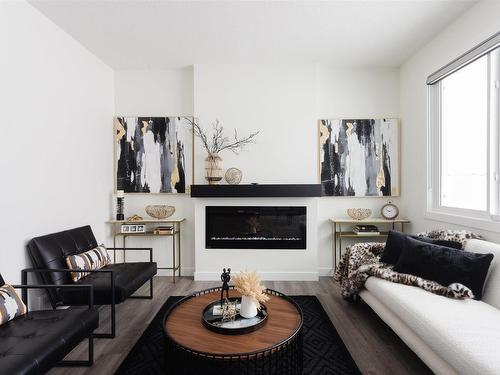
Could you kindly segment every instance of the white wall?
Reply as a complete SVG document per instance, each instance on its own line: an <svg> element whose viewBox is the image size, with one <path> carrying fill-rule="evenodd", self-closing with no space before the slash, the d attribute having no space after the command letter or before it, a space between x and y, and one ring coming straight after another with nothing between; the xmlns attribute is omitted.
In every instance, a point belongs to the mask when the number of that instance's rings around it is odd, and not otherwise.
<svg viewBox="0 0 500 375"><path fill-rule="evenodd" d="M106 239L105 221L110 217L110 193L112 189L111 115L197 115L205 127L218 117L229 130L236 127L241 134L260 129L257 142L237 156L226 152L223 156L226 167L235 166L243 170L243 182L296 183L313 183L317 181L317 119L331 117L402 117L402 198L395 201L402 206L402 214L415 222L411 229L416 231L453 225L425 220L426 76L500 29L500 2L482 1L465 13L398 69L348 69L311 64L255 65L196 65L192 68L156 71L117 71L114 78L111 70L50 21L24 2L0 2L0 43L3 57L0 62L3 155L0 161L3 177L0 191L2 214L1 272L9 281L18 282L20 269L29 264L25 248L26 241L34 236L86 223L92 224L98 239ZM331 228L326 219L333 216L344 216L347 207L371 207L377 211L386 199L372 198L324 198L318 200L318 260L320 273L326 274L331 267ZM147 204L164 203L176 205L176 216L185 216L188 220L184 227L183 246L184 273L192 273L194 265L194 201L186 196L162 195L127 195L127 214L145 214L143 209ZM203 183L202 152L196 152L196 182ZM170 253L166 247L164 252L156 252L159 262L169 263ZM500 240L500 235L484 232L489 239Z"/></svg>
<svg viewBox="0 0 500 375"><path fill-rule="evenodd" d="M0 227L1 238L0 251L0 271L5 279L12 283L20 282L20 269L30 266L25 245L30 238L88 223L92 225L98 240L105 240L105 220L109 218L112 181L111 147L113 137L109 126L113 112L113 74L111 70L54 24L25 2L0 2L0 46L1 50L0 69L0 100L2 152L0 163L2 173L0 188L1 206Z"/></svg>
<svg viewBox="0 0 500 375"><path fill-rule="evenodd" d="M313 64L281 65L197 65L193 68L153 71L121 71L113 72L56 26L26 3L1 3L0 24L0 39L4 58L0 60L2 120L4 155L0 160L5 180L1 187L2 207L2 228L7 228L0 251L6 261L0 269L7 279L18 282L20 269L29 264L25 248L26 241L34 236L88 223L92 225L99 240L109 243L105 222L112 213L110 196L113 178L111 116L116 115L197 115L204 126L219 118L229 130L237 128L241 134L254 130L261 130L257 142L237 156L227 153L223 155L226 167L237 166L244 172L243 182L296 183L317 183L317 119L323 117L364 116L398 116L398 69L341 69ZM183 274L192 274L194 270L194 201L187 196L163 195L126 195L126 215L136 213L145 216L144 208L147 204L164 203L177 206L176 216L186 216L183 239ZM345 209L354 206L379 208L385 200L376 199L320 198L318 212L318 259L320 272L327 273L332 266L330 228L327 222L328 216L345 216ZM170 246L157 239L154 243L156 258L160 265L170 265ZM202 153L197 151L196 182L203 183ZM133 239L129 245L146 245L145 240Z"/></svg>
<svg viewBox="0 0 500 375"><path fill-rule="evenodd" d="M243 171L242 183L315 183L317 179L317 152L314 147L317 137L315 112L316 98L316 70L313 64L298 65L196 65L194 70L195 112L203 127L210 127L215 118L219 119L230 133L235 127L242 136L256 130L260 131L255 144L250 145L237 156L228 151L221 154L226 168L236 167ZM316 199L196 199L196 279L215 279L222 266L229 266L236 271L247 269L258 271L264 279L287 279L312 280L317 279L317 231L316 227L317 209ZM204 207L208 204L219 205L243 205L247 204L264 205L293 205L308 206L307 250L249 250L205 249ZM195 160L196 166L202 166L206 154L200 151ZM198 168L195 179L199 183L204 183L203 170Z"/></svg>
<svg viewBox="0 0 500 375"><path fill-rule="evenodd" d="M325 117L361 116L399 117L399 69L344 69L312 64L283 64L279 65L195 65L190 80L189 69L156 71L118 71L115 76L115 106L117 115L126 114L154 115L159 114L196 114L202 126L209 127L217 117L230 132L235 127L242 136L254 130L260 131L256 142L237 155L227 152L223 154L225 169L234 166L243 170L243 183L318 183L318 154L317 119ZM352 207L369 207L375 210L375 216L386 199L376 198L331 198L325 197L318 200L318 258L320 273L327 274L332 268L331 228L327 220L331 216L346 217L345 209ZM184 196L164 195L130 195L126 197L126 215L137 213L144 215L143 207L148 204L161 202L175 205L178 212L175 216L185 216L188 220L184 226L183 270L189 275L194 267L194 200ZM203 183L203 160L205 156L198 144L195 155L196 183ZM170 258L158 259L161 264L169 263ZM155 242L159 248L164 249L164 244ZM403 196L407 193L403 185Z"/></svg>
<svg viewBox="0 0 500 375"><path fill-rule="evenodd" d="M165 70L137 70L115 71L114 93L115 111L117 115L142 116L140 115L155 116L161 116L166 114L173 115L193 115L193 70L191 66L186 68Z"/></svg>
<svg viewBox="0 0 500 375"><path fill-rule="evenodd" d="M207 128L218 117L230 134L235 127L241 136L256 130L260 131L255 144L250 145L237 156L227 151L222 156L226 167L237 167L243 171L243 183L257 182L262 183L315 183L317 179L317 153L314 148L317 138L315 111L316 90L315 73L315 65L196 65L194 73L195 101L194 109L201 125ZM195 170L197 183L204 183L202 167ZM196 165L203 165L204 153L200 151L196 157Z"/></svg>
<svg viewBox="0 0 500 375"><path fill-rule="evenodd" d="M193 67L165 70L135 70L115 71L114 89L115 115L146 116L183 115L189 116L193 114ZM144 217L148 217L144 210L145 206L152 204L168 204L176 207L175 217L186 217L186 222L182 224L182 235L181 239L182 255L182 275L192 275L194 271L194 207L191 199L188 195L178 194L127 194L125 200L125 217L137 214ZM127 245L145 247L154 246L154 260L158 263L158 267L170 267L172 263L172 248L170 236L157 238L150 237L146 239L132 238L127 239ZM137 252L131 253L128 259L133 260L144 259L144 253ZM171 275L171 271L159 270L158 275ZM113 124L109 123L107 128L111 131ZM121 241L116 246L122 246Z"/></svg>
<svg viewBox="0 0 500 375"><path fill-rule="evenodd" d="M427 89L425 84L427 76L468 50L500 30L500 2L494 1L482 1L471 8L439 34L428 44L402 65L400 74L401 94L401 113L404 125L402 145L403 151L403 167L402 173L404 192L403 207L413 222L412 231L419 231L438 228L454 228L458 226L447 223L430 220L424 218L426 207L426 159L427 136L426 132L427 114ZM481 233L490 240L500 241L500 234L482 231L477 229L471 229L475 232Z"/></svg>
<svg viewBox="0 0 500 375"><path fill-rule="evenodd" d="M399 69L393 68L376 68L354 69L319 66L317 77L317 118L382 117L392 117L399 118ZM384 198L321 197L319 203L318 216L318 258L320 275L329 275L333 263L332 254L331 223L327 220L332 217L345 218L347 208L357 207L372 208L374 217L380 217L380 207L388 201ZM408 197L407 184L401 184L401 195L403 199ZM407 131L406 124L402 121L401 126L402 135ZM402 209L400 215L404 218L408 213ZM392 202L399 204L401 199L395 197ZM406 150L401 149L403 157Z"/></svg>
<svg viewBox="0 0 500 375"><path fill-rule="evenodd" d="M348 118L352 116L369 118L373 116L384 117L399 116L399 69L395 68L338 68L320 65L317 71L317 112L318 118Z"/></svg>

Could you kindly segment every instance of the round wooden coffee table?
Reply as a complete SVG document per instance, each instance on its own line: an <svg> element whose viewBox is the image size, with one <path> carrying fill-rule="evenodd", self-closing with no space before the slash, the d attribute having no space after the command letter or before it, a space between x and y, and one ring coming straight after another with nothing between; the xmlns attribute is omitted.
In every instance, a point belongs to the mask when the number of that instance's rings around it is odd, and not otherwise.
<svg viewBox="0 0 500 375"><path fill-rule="evenodd" d="M303 369L302 326L303 318L301 309L292 299L278 292L268 289L266 291L270 298L266 305L268 312L267 321L263 327L253 332L239 335L226 335L213 332L204 327L202 323L202 310L210 303L220 299L220 288L213 288L198 292L182 299L172 306L164 316L164 331L166 354L166 364L170 374L222 375L227 374L284 374L288 375L301 374ZM239 297L238 293L232 287L229 293L230 297Z"/></svg>

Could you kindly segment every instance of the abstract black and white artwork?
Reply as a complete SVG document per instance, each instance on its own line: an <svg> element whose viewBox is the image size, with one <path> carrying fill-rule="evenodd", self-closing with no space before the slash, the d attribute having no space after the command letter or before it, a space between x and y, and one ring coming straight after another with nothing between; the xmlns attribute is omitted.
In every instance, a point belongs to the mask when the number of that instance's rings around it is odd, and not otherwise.
<svg viewBox="0 0 500 375"><path fill-rule="evenodd" d="M320 174L323 195L330 196L396 196L400 195L399 176L399 121L395 119L345 119L335 120L319 120Z"/></svg>
<svg viewBox="0 0 500 375"><path fill-rule="evenodd" d="M127 193L186 193L188 186L192 183L193 175L193 145L192 118L182 117L116 117L114 121L116 166L116 190L123 190Z"/></svg>

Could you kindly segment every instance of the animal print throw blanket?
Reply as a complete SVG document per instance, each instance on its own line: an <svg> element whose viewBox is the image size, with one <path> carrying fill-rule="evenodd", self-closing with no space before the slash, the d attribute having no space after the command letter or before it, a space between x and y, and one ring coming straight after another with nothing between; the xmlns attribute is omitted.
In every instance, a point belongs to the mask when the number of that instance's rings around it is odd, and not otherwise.
<svg viewBox="0 0 500 375"><path fill-rule="evenodd" d="M335 273L335 280L340 283L342 296L346 299L351 299L357 295L362 289L368 277L373 276L393 282L407 285L416 286L432 293L439 295L457 299L473 298L473 292L467 287L458 283L454 283L448 286L441 285L436 282L423 279L417 276L395 272L392 265L378 261L385 247L385 243L368 242L370 243L358 243L346 248L346 252L342 256ZM465 231L447 230L436 230L428 232L418 233L417 236L422 237L460 242L463 248L466 241L471 238L480 238L480 236Z"/></svg>

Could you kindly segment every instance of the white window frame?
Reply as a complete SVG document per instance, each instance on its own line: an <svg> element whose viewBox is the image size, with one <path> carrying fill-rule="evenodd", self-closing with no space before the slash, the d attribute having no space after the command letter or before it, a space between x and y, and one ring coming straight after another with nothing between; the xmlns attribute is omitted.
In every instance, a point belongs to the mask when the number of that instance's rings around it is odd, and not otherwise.
<svg viewBox="0 0 500 375"><path fill-rule="evenodd" d="M441 202L441 156L442 152L441 147L442 134L441 119L441 80L428 87L427 149L427 208L425 216L428 219L491 231L500 232L500 179L499 175L500 159L500 97L499 93L500 83L500 50L496 49L488 54L488 79L489 83L488 104L488 114L487 133L489 142L487 142L487 209L483 211L443 206Z"/></svg>

